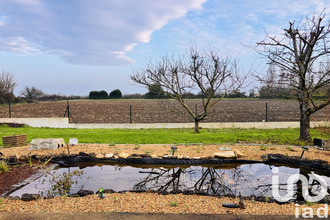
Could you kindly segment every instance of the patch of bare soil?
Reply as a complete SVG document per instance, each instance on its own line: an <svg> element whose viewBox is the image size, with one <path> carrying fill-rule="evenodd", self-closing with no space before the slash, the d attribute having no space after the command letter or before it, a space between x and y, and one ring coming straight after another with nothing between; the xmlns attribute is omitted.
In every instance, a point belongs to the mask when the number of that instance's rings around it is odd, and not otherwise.
<svg viewBox="0 0 330 220"><path fill-rule="evenodd" d="M23 165L10 166L8 172L0 174L0 195L12 189L13 187L13 185L17 184L23 181L33 175L37 173L38 171L36 168L32 167L28 164L21 164Z"/></svg>

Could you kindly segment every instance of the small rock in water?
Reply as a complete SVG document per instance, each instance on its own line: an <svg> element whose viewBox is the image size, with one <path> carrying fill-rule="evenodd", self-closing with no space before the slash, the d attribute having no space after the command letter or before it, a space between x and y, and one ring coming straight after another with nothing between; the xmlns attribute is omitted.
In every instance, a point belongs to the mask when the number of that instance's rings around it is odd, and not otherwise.
<svg viewBox="0 0 330 220"><path fill-rule="evenodd" d="M23 195L22 193L21 200L26 201L30 201L35 200L41 197L40 196L39 194L34 194L24 193Z"/></svg>
<svg viewBox="0 0 330 220"><path fill-rule="evenodd" d="M93 191L89 190L81 190L83 189L79 190L77 194L82 197L89 195L90 195L94 194Z"/></svg>
<svg viewBox="0 0 330 220"><path fill-rule="evenodd" d="M235 203L223 203L222 206L228 208L239 208L239 205Z"/></svg>

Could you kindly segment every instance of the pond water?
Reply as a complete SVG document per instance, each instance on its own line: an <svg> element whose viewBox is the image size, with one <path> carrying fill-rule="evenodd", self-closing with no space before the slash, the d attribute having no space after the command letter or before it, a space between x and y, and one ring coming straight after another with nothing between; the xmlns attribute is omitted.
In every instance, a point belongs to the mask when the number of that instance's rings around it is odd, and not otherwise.
<svg viewBox="0 0 330 220"><path fill-rule="evenodd" d="M47 174L11 194L11 196L20 196L24 193L37 193L45 195L50 190L52 182L52 176L60 175L77 170L83 170L82 176L74 176L73 179L77 181L72 186L70 193L76 193L81 189L91 190L95 192L101 187L117 191L134 190L154 190L160 192L166 192L189 191L197 194L220 195L237 195L241 191L242 196L264 196L271 197L273 170L275 166L280 171L276 174L279 179L280 191L286 192L286 186L289 176L293 174L301 174L308 178L308 174L314 173L314 171L298 168L274 165L259 164L226 165L208 166L196 166L182 167L178 166L138 167L117 165L85 164L80 166L70 167L59 167ZM330 177L317 173L319 175L330 185ZM317 191L319 185L314 185L312 191ZM297 184L294 189L297 190ZM312 184L312 179L309 183Z"/></svg>

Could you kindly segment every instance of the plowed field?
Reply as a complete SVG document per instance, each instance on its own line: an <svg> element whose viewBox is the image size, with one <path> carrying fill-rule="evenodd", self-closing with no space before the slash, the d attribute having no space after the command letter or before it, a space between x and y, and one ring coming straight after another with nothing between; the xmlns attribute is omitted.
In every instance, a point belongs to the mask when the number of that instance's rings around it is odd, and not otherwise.
<svg viewBox="0 0 330 220"><path fill-rule="evenodd" d="M183 114L187 112L176 101L170 100L165 100L161 101L157 100L81 100L77 101L70 101L70 111L72 115L77 123L130 123L130 105L132 110L131 117L132 123L177 123L192 122L191 117ZM213 111L204 122L260 122L266 118L266 102L268 106L268 121L299 121L299 103L296 101L278 100L239 99L235 100L222 100L215 105ZM67 101L57 101L55 102L43 102L27 104L18 104L12 106L12 118L30 118L53 117L63 117L66 110ZM330 105L312 115L312 120L317 121L330 121ZM8 117L8 106L2 105L0 108L0 118ZM196 100L191 100L189 103L194 111L197 104L197 112L202 109L201 103Z"/></svg>

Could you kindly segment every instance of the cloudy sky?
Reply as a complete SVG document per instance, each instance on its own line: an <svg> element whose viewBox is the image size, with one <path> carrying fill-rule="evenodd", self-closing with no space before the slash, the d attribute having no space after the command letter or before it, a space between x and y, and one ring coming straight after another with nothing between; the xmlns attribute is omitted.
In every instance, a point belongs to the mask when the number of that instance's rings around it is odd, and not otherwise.
<svg viewBox="0 0 330 220"><path fill-rule="evenodd" d="M34 86L49 94L80 95L86 95L93 90L105 90L109 92L115 89L120 89L124 94L143 93L147 90L130 81L129 76L136 70L166 54L183 54L190 45L195 44L202 49L212 48L217 50L219 54L238 58L246 69L265 61L258 59L253 49L247 46L255 46L257 42L264 39L266 31L271 34L280 34L282 29L288 27L288 21L299 21L306 16L311 16L315 10L318 14L324 10L329 15L330 0L308 0L292 1L280 0L275 1L253 0L137 0L4 0L0 0L0 71L10 72L15 75L18 86L15 92L17 95L26 86Z"/></svg>

